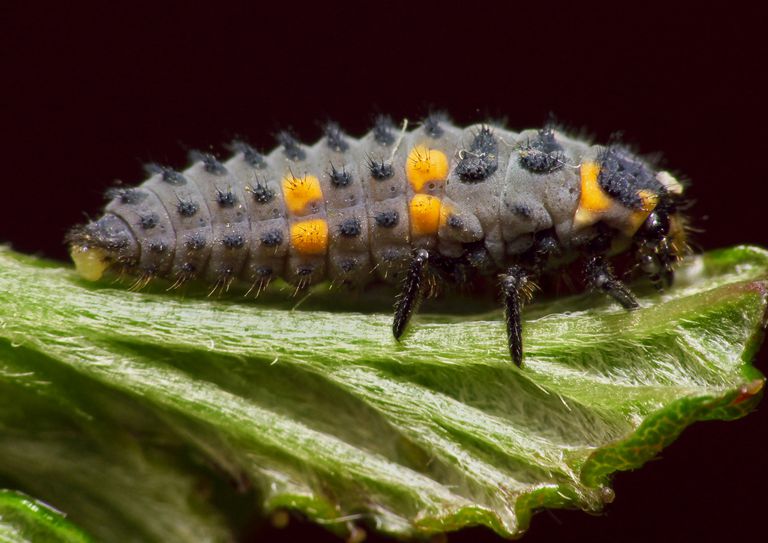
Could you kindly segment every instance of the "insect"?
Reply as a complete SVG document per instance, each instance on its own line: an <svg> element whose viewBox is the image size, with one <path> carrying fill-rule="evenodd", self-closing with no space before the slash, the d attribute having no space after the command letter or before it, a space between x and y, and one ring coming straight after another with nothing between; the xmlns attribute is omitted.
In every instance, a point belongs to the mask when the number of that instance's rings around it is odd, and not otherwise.
<svg viewBox="0 0 768 543"><path fill-rule="evenodd" d="M518 366L523 360L521 309L539 275L579 260L588 286L606 293L628 310L638 306L634 296L612 269L611 256L629 251L636 265L659 289L672 283L675 263L686 250L684 220L680 212L683 187L670 173L658 170L620 145L599 146L568 137L551 126L517 133L483 124L460 129L438 115L431 115L413 130L397 127L388 116L378 117L371 131L359 139L350 138L335 122L326 125L324 137L309 148L284 131L278 137L279 146L266 157L241 141L230 145L234 155L223 164L210 154L193 153L193 165L182 172L158 165L148 166L149 179L138 187L114 189L102 218L71 230L67 239L77 270L86 279L96 280L109 268L136 276L139 288L155 277L167 278L176 286L195 278L226 289L233 280L246 281L258 293L278 276L300 289L324 280L358 287L378 279L399 284L393 327L394 336L399 339L431 281L465 285L484 277L498 278L503 301L510 356Z"/></svg>

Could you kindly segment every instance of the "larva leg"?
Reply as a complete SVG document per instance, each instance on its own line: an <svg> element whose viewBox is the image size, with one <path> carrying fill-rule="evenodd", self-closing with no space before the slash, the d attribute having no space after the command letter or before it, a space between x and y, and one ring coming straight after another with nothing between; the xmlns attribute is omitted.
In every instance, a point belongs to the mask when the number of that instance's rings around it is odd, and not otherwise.
<svg viewBox="0 0 768 543"><path fill-rule="evenodd" d="M650 280L655 288L659 292L663 292L665 287L668 288L672 286L674 279L674 269L673 267L677 260L677 255L671 248L667 239L663 239L659 242L657 247L649 249L641 246L637 257L639 262L638 265L643 272Z"/></svg>
<svg viewBox="0 0 768 543"><path fill-rule="evenodd" d="M672 286L674 279L674 265L677 261L677 255L672 247L668 238L664 237L659 243L657 254L662 267L661 275L668 288Z"/></svg>
<svg viewBox="0 0 768 543"><path fill-rule="evenodd" d="M656 255L652 253L645 252L641 249L637 255L637 265L649 279L654 287L659 292L663 292L663 287L661 273L662 267Z"/></svg>
<svg viewBox="0 0 768 543"><path fill-rule="evenodd" d="M608 261L604 255L594 255L589 258L585 267L585 273L587 282L591 288L602 291L609 295L617 301L626 309L634 309L638 307L638 303L629 288L620 280L615 275Z"/></svg>
<svg viewBox="0 0 768 543"><path fill-rule="evenodd" d="M522 344L522 333L521 312L527 286L529 285L529 277L525 270L518 266L511 266L501 277L501 286L503 297L509 351L513 361L517 366L521 366L523 353Z"/></svg>
<svg viewBox="0 0 768 543"><path fill-rule="evenodd" d="M552 232L545 231L538 234L532 247L519 257L519 265L511 266L501 277L501 284L505 313L505 318L509 350L513 361L516 365L521 366L523 353L522 344L522 330L521 313L523 304L530 299L532 291L535 287L534 283L539 277L551 256L561 253L560 248L556 238Z"/></svg>
<svg viewBox="0 0 768 543"><path fill-rule="evenodd" d="M665 253L655 250L649 251L641 247L637 254L638 266L649 279L654 287L659 292L663 292L665 287L669 287L672 285L674 274L671 264L676 259L669 253Z"/></svg>
<svg viewBox="0 0 768 543"><path fill-rule="evenodd" d="M677 260L677 255L671 243L668 235L670 228L669 215L665 212L657 210L651 213L636 235L639 240L637 254L639 266L648 277L658 291L662 291L665 284L670 288L674 278L674 272L673 267Z"/></svg>
<svg viewBox="0 0 768 543"><path fill-rule="evenodd" d="M405 278L402 289L397 301L393 325L393 333L395 338L399 339L404 331L423 294L423 287L429 255L428 251L424 249L417 249L414 253L413 258L410 263L409 269Z"/></svg>

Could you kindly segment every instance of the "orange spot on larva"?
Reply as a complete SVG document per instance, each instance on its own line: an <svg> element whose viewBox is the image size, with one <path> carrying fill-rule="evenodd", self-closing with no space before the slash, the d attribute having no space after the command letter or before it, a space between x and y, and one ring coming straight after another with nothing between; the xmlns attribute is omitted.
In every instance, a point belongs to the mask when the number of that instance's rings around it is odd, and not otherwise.
<svg viewBox="0 0 768 543"><path fill-rule="evenodd" d="M312 219L298 222L291 225L290 229L291 245L300 253L306 255L317 255L324 254L327 249L328 243L328 229L327 222L322 219Z"/></svg>
<svg viewBox="0 0 768 543"><path fill-rule="evenodd" d="M440 183L444 182L448 175L449 167L448 160L445 154L441 151L429 148L423 145L417 145L410 151L406 164L406 172L407 178L412 187L415 192L421 192L425 184L432 182Z"/></svg>
<svg viewBox="0 0 768 543"><path fill-rule="evenodd" d="M440 199L433 196L421 194L415 194L411 200L409 206L410 227L412 236L431 235L437 233L439 227L441 203Z"/></svg>
<svg viewBox="0 0 768 543"><path fill-rule="evenodd" d="M284 177L282 181L282 186L286 208L293 214L302 214L307 212L309 204L313 202L321 201L323 197L322 190L318 178L312 175L307 174L302 177L296 177L291 174Z"/></svg>
<svg viewBox="0 0 768 543"><path fill-rule="evenodd" d="M600 169L598 164L594 162L586 162L581 165L580 171L581 183L581 192L579 206L576 211L574 219L574 227L579 227L588 226L598 221L601 214L608 210L614 204L610 196L599 186L598 177Z"/></svg>

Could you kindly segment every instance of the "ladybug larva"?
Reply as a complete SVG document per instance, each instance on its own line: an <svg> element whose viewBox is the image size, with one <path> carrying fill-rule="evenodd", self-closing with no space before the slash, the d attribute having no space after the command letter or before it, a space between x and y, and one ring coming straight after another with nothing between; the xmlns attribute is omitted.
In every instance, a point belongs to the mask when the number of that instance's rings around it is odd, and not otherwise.
<svg viewBox="0 0 768 543"><path fill-rule="evenodd" d="M684 222L678 210L683 188L673 176L652 166L619 145L600 146L573 139L551 126L517 133L483 124L458 129L440 116L430 116L414 130L396 127L388 117L379 117L371 131L360 139L349 138L334 122L326 125L324 137L308 148L286 132L278 135L279 147L265 157L243 142L232 144L233 156L223 164L210 154L193 154L193 165L183 172L160 166L149 166L150 178L138 187L114 190L102 218L69 232L68 241L77 270L86 279L97 280L109 267L136 276L139 286L155 277L168 278L175 286L194 278L222 287L240 279L260 292L273 278L280 277L300 288L325 280L361 287L377 278L400 285L392 332L399 339L431 278L457 285L498 275L505 311L509 350L514 363L522 363L520 310L534 281L545 271L562 268L573 260L581 261L587 285L608 294L629 310L638 306L633 294L614 273L609 257L631 250L636 266L658 287L672 282L674 265L685 249Z"/></svg>

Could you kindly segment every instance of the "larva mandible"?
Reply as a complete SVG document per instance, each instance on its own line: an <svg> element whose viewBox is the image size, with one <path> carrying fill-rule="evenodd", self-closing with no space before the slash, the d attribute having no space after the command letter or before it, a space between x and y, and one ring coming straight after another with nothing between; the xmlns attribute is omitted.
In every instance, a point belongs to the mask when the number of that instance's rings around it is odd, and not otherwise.
<svg viewBox="0 0 768 543"><path fill-rule="evenodd" d="M378 117L372 130L360 139L349 138L336 123L327 124L324 137L309 148L285 132L278 135L279 147L265 157L243 142L232 143L233 156L223 164L210 154L193 153L193 165L183 172L155 165L149 167L150 178L138 187L114 190L102 218L71 230L67 238L77 270L85 279L96 280L110 267L137 276L140 285L155 277L168 278L177 285L194 278L225 286L234 280L246 281L260 291L276 276L302 288L325 279L350 285L363 285L377 279L399 283L401 291L395 310L393 333L399 339L424 291L429 275L449 283L467 283L484 276L499 275L511 357L519 365L523 359L520 312L531 283L543 272L581 258L587 284L610 295L628 310L638 306L633 294L614 273L608 257L631 249L638 267L658 287L672 282L674 265L686 248L684 222L679 210L683 186L668 172L656 170L620 145L599 146L573 139L551 127L517 133L483 124L458 129L440 115L431 115L414 130L398 129L388 116Z"/></svg>

